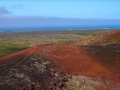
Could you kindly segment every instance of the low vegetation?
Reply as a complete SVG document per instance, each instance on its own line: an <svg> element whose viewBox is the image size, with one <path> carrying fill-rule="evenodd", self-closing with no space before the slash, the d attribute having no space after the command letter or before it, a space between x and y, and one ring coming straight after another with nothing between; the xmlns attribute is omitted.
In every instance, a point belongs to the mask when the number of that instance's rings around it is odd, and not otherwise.
<svg viewBox="0 0 120 90"><path fill-rule="evenodd" d="M26 49L26 48L35 46L43 44L69 44L69 43L77 41L88 38L93 37L100 34L107 32L109 30L67 30L61 31L58 30L54 31L37 31L21 32L10 32L2 33L1 31L0 36L0 57L6 55L10 54Z"/></svg>
<svg viewBox="0 0 120 90"><path fill-rule="evenodd" d="M57 44L68 44L76 41L71 40L67 40L65 41L59 41L54 43Z"/></svg>
<svg viewBox="0 0 120 90"><path fill-rule="evenodd" d="M29 47L25 45L13 44L2 42L0 42L0 56L3 56L13 53L23 50L27 48L29 48Z"/></svg>
<svg viewBox="0 0 120 90"><path fill-rule="evenodd" d="M120 40L119 39L116 43L116 44L120 44Z"/></svg>

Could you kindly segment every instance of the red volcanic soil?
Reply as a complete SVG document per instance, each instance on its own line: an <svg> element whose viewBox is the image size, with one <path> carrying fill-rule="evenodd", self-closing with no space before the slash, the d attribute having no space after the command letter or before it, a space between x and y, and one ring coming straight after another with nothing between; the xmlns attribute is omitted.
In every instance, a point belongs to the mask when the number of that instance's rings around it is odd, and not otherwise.
<svg viewBox="0 0 120 90"><path fill-rule="evenodd" d="M97 62L103 58L99 58L102 56L104 57L104 55L99 53L95 54L98 56L96 56L91 53L93 51L91 50L85 49L82 47L77 45L80 45L85 44L81 40L81 44L80 43L80 42L72 44L57 44L43 45L39 46L24 50L20 52L6 56L2 57L0 57L0 64L6 65L5 66L5 68L1 69L0 70L0 74L3 75L9 71L11 69L17 66L18 66L26 60L32 55L36 53L39 53L44 56L49 60L55 64L55 65L60 67L64 69L66 71L71 75L82 75L90 77L98 77L99 75L103 75L102 77L103 82L105 80L111 81L112 79L113 83L119 82L119 78L109 69L102 63ZM100 41L103 40L102 43L110 43L111 39L114 38L115 40L119 40L120 38L120 31L112 31L112 32L101 35L91 40L86 44L85 45L98 45L99 41L101 43ZM93 44L92 40L95 40ZM5 63L9 62L9 65ZM101 49L99 50L104 51L103 49L101 50ZM107 75L107 77L105 76L104 75ZM109 61L106 62L109 63ZM108 77L110 76L111 78ZM98 38L99 37L101 38ZM105 57L106 59L106 56Z"/></svg>
<svg viewBox="0 0 120 90"><path fill-rule="evenodd" d="M110 73L110 72L96 62L95 63L95 58L90 55L90 53L89 53L83 49L82 48L70 45L50 45L46 46L40 49L39 52L43 54L43 55L47 57L51 60L55 62L57 64L63 67L65 70L74 75L78 75L80 74L93 76L101 72Z"/></svg>
<svg viewBox="0 0 120 90"><path fill-rule="evenodd" d="M3 68L1 69L0 67L0 75L4 74L5 73L10 70L10 69L15 67L22 63L24 61L31 55L35 53L39 47L38 46L36 47L30 48L16 53L9 55L1 57L0 58L0 64L3 64L4 66L4 70ZM6 63L9 61L9 64Z"/></svg>
<svg viewBox="0 0 120 90"><path fill-rule="evenodd" d="M7 55L7 56L0 57L0 62L6 61L7 60L13 59L18 57L21 57L21 59L24 59L25 60L26 58L35 52L38 47L30 48L10 55ZM22 57L21 56L22 56Z"/></svg>
<svg viewBox="0 0 120 90"><path fill-rule="evenodd" d="M43 45L41 46L40 46L28 49L14 54L3 57L0 58L1 63L3 63L5 61L11 61L12 63L12 60L17 60L15 64L14 65L12 64L3 71L0 73L2 74L6 73L8 70L14 67L19 65L20 64L25 60L32 54L34 53L38 53L38 52L43 55L47 58L53 62L57 65L63 67L63 69L65 69L69 74L74 75L80 75L95 76L99 75L101 73L105 73L113 77L117 80L116 76L113 76L115 75L100 64L97 62L96 61L97 58L96 58L89 53L89 52L85 50L80 47L72 45ZM17 59L18 58L20 59Z"/></svg>
<svg viewBox="0 0 120 90"><path fill-rule="evenodd" d="M113 30L115 31L111 31L101 35L94 37L90 38L80 41L73 43L75 45L83 46L87 46L100 45L104 45L114 43L119 40L120 40L120 30Z"/></svg>
<svg viewBox="0 0 120 90"><path fill-rule="evenodd" d="M94 55L97 59L95 60L97 61L103 65L111 71L117 75L117 78L118 76L120 80L120 44L111 44L113 45L99 46L87 46L81 47L86 50L92 54L93 57Z"/></svg>

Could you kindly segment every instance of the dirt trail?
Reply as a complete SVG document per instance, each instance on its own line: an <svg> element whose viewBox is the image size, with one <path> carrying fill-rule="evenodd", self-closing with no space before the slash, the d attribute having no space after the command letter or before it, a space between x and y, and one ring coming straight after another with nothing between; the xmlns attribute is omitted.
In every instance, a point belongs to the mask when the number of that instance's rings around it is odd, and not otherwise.
<svg viewBox="0 0 120 90"><path fill-rule="evenodd" d="M20 55L21 56L23 57L16 63L12 66L11 66L2 72L1 74L3 74L10 70L10 69L15 67L22 63L23 62L32 54L38 52L43 55L49 59L53 61L57 64L61 66L70 73L74 75L78 75L81 74L85 75L94 76L98 74L99 73L104 72L110 74L110 72L106 69L96 62L95 61L96 58L92 57L90 53L81 48L77 46L71 45L42 45L44 46L40 46L32 48L22 51L21 52L10 55L0 58L0 61L9 60L7 61L11 60L10 61L12 60L10 58L14 59L13 60Z"/></svg>
<svg viewBox="0 0 120 90"><path fill-rule="evenodd" d="M16 59L18 56L20 58L14 65L10 66L1 73L0 74L1 75L3 75L11 69L15 67L16 67L23 62L31 55L36 52L39 47L39 46L31 48L30 48L19 52L14 54L8 55L9 56L0 57L0 63L7 62L5 61L10 62L8 61L12 62L11 61Z"/></svg>

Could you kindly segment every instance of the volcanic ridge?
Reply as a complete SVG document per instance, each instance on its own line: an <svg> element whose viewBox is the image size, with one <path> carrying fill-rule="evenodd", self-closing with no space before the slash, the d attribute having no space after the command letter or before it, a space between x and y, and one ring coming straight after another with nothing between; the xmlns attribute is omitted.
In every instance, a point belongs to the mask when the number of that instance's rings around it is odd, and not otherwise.
<svg viewBox="0 0 120 90"><path fill-rule="evenodd" d="M120 30L114 30L104 34L91 38L79 41L74 43L68 44L50 44L42 45L27 49L13 54L1 57L0 58L0 90L120 90L120 44L116 43L120 41Z"/></svg>

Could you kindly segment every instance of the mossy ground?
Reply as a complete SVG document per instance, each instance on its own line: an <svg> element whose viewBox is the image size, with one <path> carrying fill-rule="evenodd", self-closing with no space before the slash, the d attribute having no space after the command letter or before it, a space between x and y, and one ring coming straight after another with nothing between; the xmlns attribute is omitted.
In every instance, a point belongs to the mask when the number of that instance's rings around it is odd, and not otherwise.
<svg viewBox="0 0 120 90"><path fill-rule="evenodd" d="M12 44L8 43L0 42L0 57L3 56L17 52L25 49L30 48L28 46L24 45L16 44Z"/></svg>
<svg viewBox="0 0 120 90"><path fill-rule="evenodd" d="M58 30L53 30L55 31L50 30L46 31L47 30L43 31L45 30L41 31L36 31L20 32L14 32L0 33L0 57L3 56L17 52L25 49L31 47L37 46L43 44L67 44L77 41L92 37L95 35L97 35L107 32L107 30L62 30L64 31Z"/></svg>

